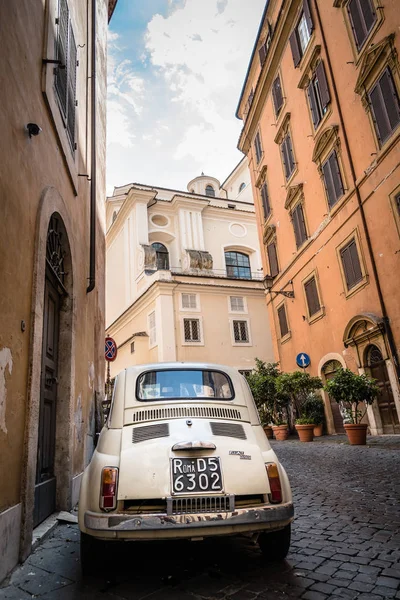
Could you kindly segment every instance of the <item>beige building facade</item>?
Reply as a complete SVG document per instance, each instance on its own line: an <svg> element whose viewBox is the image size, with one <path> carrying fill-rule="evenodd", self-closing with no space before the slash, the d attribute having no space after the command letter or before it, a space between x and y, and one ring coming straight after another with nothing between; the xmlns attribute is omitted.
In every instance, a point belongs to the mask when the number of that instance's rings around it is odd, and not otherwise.
<svg viewBox="0 0 400 600"><path fill-rule="evenodd" d="M257 357L269 361L274 359L263 285L261 260L247 160L243 159L222 185L214 178L203 174L189 182L187 192L134 184L115 188L113 196L107 198L106 277L107 334L114 338L118 347L117 360L111 364L111 377L130 365L152 362L179 361L212 361L231 365L243 371L251 371Z"/></svg>
<svg viewBox="0 0 400 600"><path fill-rule="evenodd" d="M104 392L104 245L106 41L108 20L116 4L116 0L45 0L37 2L2 2L0 6L2 50L0 59L1 133L0 191L2 214L0 222L0 278L2 292L0 302L0 453L2 480L0 495L0 581L22 559L30 553L33 528L56 510L69 510L77 502L81 475L92 453L95 431L95 408Z"/></svg>
<svg viewBox="0 0 400 600"><path fill-rule="evenodd" d="M400 433L399 357L400 337L400 308L397 290L400 255L400 145L400 92L399 37L400 15L398 0L354 0L270 0L266 5L236 115L244 122L238 146L248 156L256 207L264 269L270 289L267 299L276 355L284 371L297 369L296 355L307 352L311 359L309 372L328 380L340 367L368 373L378 380L381 392L378 399L367 412L371 434ZM325 401L328 432L343 432L343 422L337 405L326 396Z"/></svg>

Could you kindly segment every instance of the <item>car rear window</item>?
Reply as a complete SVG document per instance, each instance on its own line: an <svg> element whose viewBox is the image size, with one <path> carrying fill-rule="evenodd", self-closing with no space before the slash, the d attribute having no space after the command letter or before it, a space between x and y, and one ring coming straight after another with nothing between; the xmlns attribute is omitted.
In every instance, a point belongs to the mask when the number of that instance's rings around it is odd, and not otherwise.
<svg viewBox="0 0 400 600"><path fill-rule="evenodd" d="M209 370L178 370L159 370L149 371L144 373L138 377L136 395L138 400L143 401L176 399L181 400L215 399L220 400L229 400L233 399L234 395L232 384L228 376L222 372Z"/></svg>

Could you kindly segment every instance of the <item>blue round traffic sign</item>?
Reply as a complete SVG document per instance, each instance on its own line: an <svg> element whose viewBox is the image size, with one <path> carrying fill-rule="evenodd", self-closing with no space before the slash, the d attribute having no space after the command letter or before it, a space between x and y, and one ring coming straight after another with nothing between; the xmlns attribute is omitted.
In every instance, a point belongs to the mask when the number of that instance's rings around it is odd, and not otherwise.
<svg viewBox="0 0 400 600"><path fill-rule="evenodd" d="M112 362L116 359L117 355L117 347L116 343L113 338L109 337L105 337L105 359L110 362Z"/></svg>
<svg viewBox="0 0 400 600"><path fill-rule="evenodd" d="M299 367L304 369L310 365L311 360L309 355L303 352L299 353L296 357L296 362Z"/></svg>

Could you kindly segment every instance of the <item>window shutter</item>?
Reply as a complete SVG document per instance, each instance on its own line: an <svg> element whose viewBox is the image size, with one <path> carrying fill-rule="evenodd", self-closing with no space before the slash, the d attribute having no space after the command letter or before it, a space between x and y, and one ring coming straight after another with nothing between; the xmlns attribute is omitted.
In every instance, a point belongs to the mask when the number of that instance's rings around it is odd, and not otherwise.
<svg viewBox="0 0 400 600"><path fill-rule="evenodd" d="M369 34L376 20L376 13L374 9L373 4L371 0L361 0L360 5L361 10L366 29Z"/></svg>
<svg viewBox="0 0 400 600"><path fill-rule="evenodd" d="M255 90L251 89L248 99L248 104L249 108L250 108L253 101L254 95L254 91Z"/></svg>
<svg viewBox="0 0 400 600"><path fill-rule="evenodd" d="M308 281L306 282L305 286L305 290L308 308L309 315L310 317L319 312L320 308L321 308L319 299L315 277L313 277Z"/></svg>
<svg viewBox="0 0 400 600"><path fill-rule="evenodd" d="M354 237L347 246L340 251L344 273L348 290L352 289L363 278L358 254L357 247Z"/></svg>
<svg viewBox="0 0 400 600"><path fill-rule="evenodd" d="M398 193L395 197L395 201L398 215L400 216L400 193Z"/></svg>
<svg viewBox="0 0 400 600"><path fill-rule="evenodd" d="M303 9L307 24L307 25L310 35L314 29L314 26L311 14L310 6L308 0L303 0Z"/></svg>
<svg viewBox="0 0 400 600"><path fill-rule="evenodd" d="M323 175L325 186L328 198L328 202L329 208L332 208L336 202L335 190L329 160L327 160L322 167Z"/></svg>
<svg viewBox="0 0 400 600"><path fill-rule="evenodd" d="M276 115L278 115L282 107L283 103L283 98L280 77L278 76L275 80L273 84L272 91L274 106Z"/></svg>
<svg viewBox="0 0 400 600"><path fill-rule="evenodd" d="M343 195L344 191L341 174L340 172L339 165L337 158L336 151L333 151L328 160L330 167L335 195L335 202Z"/></svg>
<svg viewBox="0 0 400 600"><path fill-rule="evenodd" d="M289 161L289 165L290 171L289 175L293 172L295 165L293 150L290 134L288 133L286 137L287 151Z"/></svg>
<svg viewBox="0 0 400 600"><path fill-rule="evenodd" d="M294 29L290 37L290 43L294 64L296 68L299 64L301 60L301 52L298 41L296 29Z"/></svg>
<svg viewBox="0 0 400 600"><path fill-rule="evenodd" d="M290 174L289 169L289 162L287 152L286 143L286 139L285 137L281 145L281 151L284 168L285 176L286 179L288 179Z"/></svg>
<svg viewBox="0 0 400 600"><path fill-rule="evenodd" d="M384 101L380 86L378 82L370 93L370 99L375 126L378 139L381 144L387 139L390 134L389 123L387 122Z"/></svg>
<svg viewBox="0 0 400 600"><path fill-rule="evenodd" d="M283 337L288 334L289 331L288 326L286 312L285 307L283 304L278 310L278 315L279 323L280 327L281 337Z"/></svg>
<svg viewBox="0 0 400 600"><path fill-rule="evenodd" d="M307 238L307 234L304 215L303 208L301 204L298 206L299 224L299 228L301 241L301 245Z"/></svg>
<svg viewBox="0 0 400 600"><path fill-rule="evenodd" d="M296 208L292 214L292 220L295 237L296 245L297 248L299 248L301 244L300 235L299 217L298 215L297 206Z"/></svg>
<svg viewBox="0 0 400 600"><path fill-rule="evenodd" d="M265 219L269 216L271 211L270 207L267 184L265 183L264 183L261 189L262 202L263 208L264 219Z"/></svg>
<svg viewBox="0 0 400 600"><path fill-rule="evenodd" d="M316 102L314 85L313 80L309 85L307 89L307 91L311 113L313 124L315 129L318 125L320 121Z"/></svg>
<svg viewBox="0 0 400 600"><path fill-rule="evenodd" d="M254 142L255 150L256 155L257 163L261 160L262 152L261 141L259 132L257 132Z"/></svg>
<svg viewBox="0 0 400 600"><path fill-rule="evenodd" d="M77 59L77 50L74 36L71 24L69 25L69 50L68 54L67 91L67 131L70 142L73 149L75 144L75 122L76 100L76 81Z"/></svg>
<svg viewBox="0 0 400 600"><path fill-rule="evenodd" d="M353 31L356 43L358 49L360 49L364 42L367 36L364 28L362 15L360 13L360 8L357 0L350 0L348 6L348 10ZM364 2L367 0L363 0Z"/></svg>
<svg viewBox="0 0 400 600"><path fill-rule="evenodd" d="M399 100L392 76L391 71L387 67L379 81L382 92L383 99L391 129L392 132L396 128L400 121L400 111Z"/></svg>
<svg viewBox="0 0 400 600"><path fill-rule="evenodd" d="M56 68L55 83L55 87L59 100L61 109L65 118L67 114L67 84L68 62L68 42L69 20L69 10L66 0L59 0L58 32L56 44L56 58L62 63Z"/></svg>
<svg viewBox="0 0 400 600"><path fill-rule="evenodd" d="M270 274L273 278L274 277L279 273L279 270L277 258L276 243L272 242L267 246L268 260L269 258Z"/></svg>
<svg viewBox="0 0 400 600"><path fill-rule="evenodd" d="M331 100L327 80L324 65L321 60L316 67L316 75L318 80L319 86L320 96L322 108L325 109Z"/></svg>
<svg viewBox="0 0 400 600"><path fill-rule="evenodd" d="M266 46L266 45L264 42L263 44L259 49L259 56L261 68L262 68L265 62L267 53Z"/></svg>
<svg viewBox="0 0 400 600"><path fill-rule="evenodd" d="M230 300L231 311L239 312L243 312L245 311L244 302L244 298L239 296L232 296L231 295Z"/></svg>

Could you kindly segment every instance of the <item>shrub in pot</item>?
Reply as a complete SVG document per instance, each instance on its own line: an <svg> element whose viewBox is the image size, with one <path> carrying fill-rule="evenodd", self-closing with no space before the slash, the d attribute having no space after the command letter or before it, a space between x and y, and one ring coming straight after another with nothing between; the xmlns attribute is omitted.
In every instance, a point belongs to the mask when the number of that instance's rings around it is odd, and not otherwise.
<svg viewBox="0 0 400 600"><path fill-rule="evenodd" d="M325 388L331 398L339 403L345 416L344 423L344 427L351 445L366 445L367 424L361 422L366 413L368 405L371 405L377 397L379 390L375 380L364 374L358 375L348 369L340 369L331 380L326 383Z"/></svg>
<svg viewBox="0 0 400 600"><path fill-rule="evenodd" d="M296 421L295 427L299 436L300 442L309 442L313 441L315 424L312 418L308 417L297 418Z"/></svg>
<svg viewBox="0 0 400 600"><path fill-rule="evenodd" d="M296 419L308 419L307 426L312 424L311 416L306 412L306 402L308 397L317 390L323 387L322 380L318 377L314 377L303 371L296 371L292 373L281 373L277 379L277 388L278 394L288 399L290 408L288 411L289 414L294 414Z"/></svg>
<svg viewBox="0 0 400 600"><path fill-rule="evenodd" d="M318 437L322 436L324 423L325 423L325 418L324 403L321 397L318 393L312 393L306 398L303 409L303 414L311 419L314 424L314 436Z"/></svg>

